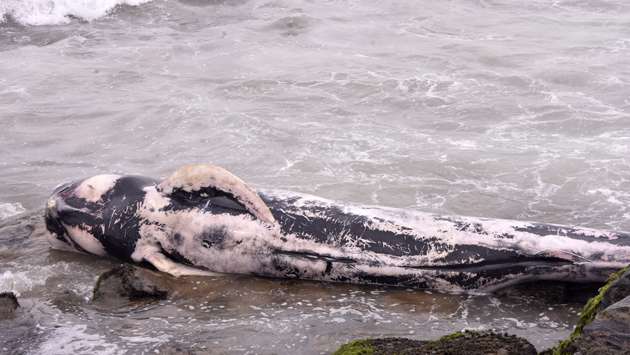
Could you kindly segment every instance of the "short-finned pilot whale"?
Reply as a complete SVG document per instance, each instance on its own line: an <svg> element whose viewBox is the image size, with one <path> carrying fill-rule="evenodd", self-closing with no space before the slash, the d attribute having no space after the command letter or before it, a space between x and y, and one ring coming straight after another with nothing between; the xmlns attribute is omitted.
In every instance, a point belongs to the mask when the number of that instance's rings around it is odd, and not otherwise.
<svg viewBox="0 0 630 355"><path fill-rule="evenodd" d="M283 191L256 191L227 170L214 165L190 165L181 168L164 180L138 176L100 175L59 186L48 200L45 217L53 248L70 249L138 263L148 262L158 270L174 275L205 275L215 273L239 273L270 277L401 286L411 288L428 288L449 291L490 291L512 284L536 280L555 280L579 282L604 281L611 271L630 264L630 234L565 226L497 219L466 217L448 217L415 211L371 206L347 205L313 196Z"/></svg>

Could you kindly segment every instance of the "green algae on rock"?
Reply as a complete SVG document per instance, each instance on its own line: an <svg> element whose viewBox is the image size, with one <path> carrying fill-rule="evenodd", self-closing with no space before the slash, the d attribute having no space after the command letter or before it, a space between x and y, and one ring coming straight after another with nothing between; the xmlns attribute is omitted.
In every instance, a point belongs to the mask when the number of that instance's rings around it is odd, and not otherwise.
<svg viewBox="0 0 630 355"><path fill-rule="evenodd" d="M536 354L536 348L524 339L511 335L488 332L464 331L447 335L437 340L431 341L414 340L403 338L384 338L357 340L344 345L336 351L334 355L376 355L397 354L402 355L421 354L460 354L475 355L499 353L506 355Z"/></svg>
<svg viewBox="0 0 630 355"><path fill-rule="evenodd" d="M366 339L364 340L356 340L349 343L343 345L336 351L335 351L334 355L370 355L374 354L374 350L371 344L371 339Z"/></svg>

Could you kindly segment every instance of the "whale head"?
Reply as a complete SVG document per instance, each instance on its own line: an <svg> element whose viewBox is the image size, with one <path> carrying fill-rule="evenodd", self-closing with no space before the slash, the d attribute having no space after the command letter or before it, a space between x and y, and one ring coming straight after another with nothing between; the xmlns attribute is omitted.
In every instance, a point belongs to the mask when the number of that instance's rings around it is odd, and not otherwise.
<svg viewBox="0 0 630 355"><path fill-rule="evenodd" d="M107 249L104 243L107 232L106 223L111 222L111 218L117 209L127 208L143 194L142 188L155 183L152 179L130 176L124 177L119 175L108 174L99 175L63 184L57 187L47 201L45 212L46 229L50 232L49 239L53 247L60 249L72 249L102 256L107 255Z"/></svg>
<svg viewBox="0 0 630 355"><path fill-rule="evenodd" d="M179 263L204 267L203 263L211 262L213 253L209 246L214 246L219 238L225 245L229 236L236 240L249 233L253 234L271 230L275 223L273 215L255 191L238 178L220 167L209 165L190 165L179 169L166 179L158 180L139 176L99 175L60 185L53 192L46 204L45 219L51 245L56 249L73 250L101 256L112 256L118 259L139 262L148 262L157 268L173 274L189 274L192 272L182 272Z"/></svg>

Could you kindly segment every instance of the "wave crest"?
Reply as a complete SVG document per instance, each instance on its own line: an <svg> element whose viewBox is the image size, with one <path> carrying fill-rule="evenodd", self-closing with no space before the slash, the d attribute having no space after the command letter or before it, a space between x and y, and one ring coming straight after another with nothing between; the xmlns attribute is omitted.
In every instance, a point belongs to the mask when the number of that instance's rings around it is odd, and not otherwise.
<svg viewBox="0 0 630 355"><path fill-rule="evenodd" d="M18 203L0 203L0 220L22 213L26 211L22 205Z"/></svg>
<svg viewBox="0 0 630 355"><path fill-rule="evenodd" d="M127 5L136 6L153 0L5 0L0 2L0 23L5 22L9 16L16 21L24 25L50 25L67 23L71 21L71 17L75 17L90 21L104 16L117 5Z"/></svg>

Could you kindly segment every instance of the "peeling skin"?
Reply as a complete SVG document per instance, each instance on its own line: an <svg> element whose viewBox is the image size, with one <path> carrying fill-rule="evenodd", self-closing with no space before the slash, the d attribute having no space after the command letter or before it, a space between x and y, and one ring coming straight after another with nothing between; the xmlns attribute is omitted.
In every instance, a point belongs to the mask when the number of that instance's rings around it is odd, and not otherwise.
<svg viewBox="0 0 630 355"><path fill-rule="evenodd" d="M135 176L90 178L76 184L75 192L88 181L101 188L98 193L77 200L62 190L52 195L47 211L47 228L57 235L56 242L65 243L79 250L98 255L109 255L136 263L149 262L159 270L176 276L221 273L239 273L282 278L296 278L338 282L384 284L418 288L430 288L456 292L463 291L485 292L516 283L534 280L559 280L584 282L604 280L611 270L630 263L630 236L626 234L580 228L506 220L466 217L447 217L415 211L381 207L343 204L313 196L284 191L266 190L259 195L238 178L221 168L197 165L182 168L164 181ZM101 190L113 182L108 191Z"/></svg>

